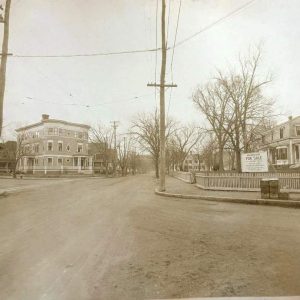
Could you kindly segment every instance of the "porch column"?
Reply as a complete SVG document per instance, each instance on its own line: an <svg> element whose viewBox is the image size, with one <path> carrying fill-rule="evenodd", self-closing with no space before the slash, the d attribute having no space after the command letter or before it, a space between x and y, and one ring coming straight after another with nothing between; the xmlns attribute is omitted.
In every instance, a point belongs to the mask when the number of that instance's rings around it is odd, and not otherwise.
<svg viewBox="0 0 300 300"><path fill-rule="evenodd" d="M89 162L89 170L92 170L93 168L93 162L92 157L90 157L88 158Z"/></svg>
<svg viewBox="0 0 300 300"><path fill-rule="evenodd" d="M78 173L80 173L81 169L81 157L78 157Z"/></svg>
<svg viewBox="0 0 300 300"><path fill-rule="evenodd" d="M295 163L293 155L293 147L292 140L290 140L289 143L289 161L288 159L289 164L293 164Z"/></svg>
<svg viewBox="0 0 300 300"><path fill-rule="evenodd" d="M24 157L23 164L23 169L26 174L28 168L27 164L28 162L27 157Z"/></svg>

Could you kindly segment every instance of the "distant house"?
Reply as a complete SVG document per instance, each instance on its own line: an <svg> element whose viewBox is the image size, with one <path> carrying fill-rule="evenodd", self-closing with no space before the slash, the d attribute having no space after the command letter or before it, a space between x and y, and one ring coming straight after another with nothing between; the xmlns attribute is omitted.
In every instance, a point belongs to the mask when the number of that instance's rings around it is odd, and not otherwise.
<svg viewBox="0 0 300 300"><path fill-rule="evenodd" d="M0 143L0 172L9 173L13 171L11 170L14 170L16 162L16 149L17 145L16 141L8 141L4 143Z"/></svg>
<svg viewBox="0 0 300 300"><path fill-rule="evenodd" d="M89 155L92 159L92 166L94 173L99 173L103 174L107 172L108 173L112 173L113 169L113 164L115 156L116 158L116 153L114 149L109 148L106 144L97 142L93 142L95 143L89 143L88 149L88 153Z"/></svg>
<svg viewBox="0 0 300 300"><path fill-rule="evenodd" d="M18 147L24 147L26 150L22 156L18 164L18 170L27 173L42 173L46 174L51 173L92 173L92 161L88 154L88 132L91 126L54 119L50 119L49 115L43 114L40 122L36 123L17 129L18 137Z"/></svg>
<svg viewBox="0 0 300 300"><path fill-rule="evenodd" d="M205 170L205 165L201 155L197 154L191 152L191 153L188 154L183 163L183 171L190 172L198 172L202 170Z"/></svg>
<svg viewBox="0 0 300 300"><path fill-rule="evenodd" d="M294 117L289 117L288 121L280 124L262 134L260 140L259 150L265 150L268 152L269 162L275 166L281 166L285 165L292 166L296 166L300 165L300 116L293 118Z"/></svg>

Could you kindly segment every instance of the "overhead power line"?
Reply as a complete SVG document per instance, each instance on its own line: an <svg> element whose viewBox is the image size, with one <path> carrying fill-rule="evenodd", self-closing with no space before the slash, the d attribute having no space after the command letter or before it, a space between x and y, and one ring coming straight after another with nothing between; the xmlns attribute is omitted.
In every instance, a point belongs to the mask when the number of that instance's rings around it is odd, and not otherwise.
<svg viewBox="0 0 300 300"><path fill-rule="evenodd" d="M104 56L119 55L134 54L152 52L158 53L157 52L163 50L157 47L150 49L125 50L124 51L108 52L85 53L81 54L68 54L46 55L26 55L14 54L10 57L15 58L61 58L84 57L91 57ZM172 47L167 47L166 50L169 50L182 45L187 42L216 25L224 21L230 17L234 15L248 7L257 0L251 0L234 10L222 17L210 24L206 26L192 35L182 40L177 43Z"/></svg>
<svg viewBox="0 0 300 300"><path fill-rule="evenodd" d="M179 24L180 14L181 10L182 0L180 0L178 11L176 27L174 40L172 52L171 61L171 66L170 64L171 72L171 80L173 83L173 64L174 60L175 46L177 39L178 28ZM173 89L171 88L170 92L168 105L167 112L167 119L169 115L170 106L171 102L172 94Z"/></svg>
<svg viewBox="0 0 300 300"><path fill-rule="evenodd" d="M144 53L151 52L156 52L161 50L161 48L155 48L151 49L131 50L120 51L116 52L100 52L96 53L76 54L70 54L50 55L23 55L13 54L12 57L19 58L65 58L80 57L84 57L103 56L117 55L128 54Z"/></svg>
<svg viewBox="0 0 300 300"><path fill-rule="evenodd" d="M28 100L32 100L37 101L44 103L58 105L77 106L89 108L93 108L101 106L109 105L117 103L126 102L128 103L129 102L137 100L147 96L151 95L153 94L146 94L144 95L136 96L129 98L121 100L106 102L101 103L97 104L90 104L72 103L73 102L67 103L51 101L39 98L33 97L24 97ZM25 104L24 100L21 104Z"/></svg>
<svg viewBox="0 0 300 300"><path fill-rule="evenodd" d="M157 50L158 46L158 31L157 33L158 27L158 0L156 2L156 12L155 25L155 47ZM155 68L154 73L155 71L154 78L154 82L156 82L157 74L157 62L158 58L157 56L157 52L156 50L155 57ZM157 107L157 93L156 89L154 89L155 104Z"/></svg>
<svg viewBox="0 0 300 300"><path fill-rule="evenodd" d="M252 0L250 1L249 1L243 5L232 11L219 19L208 25L203 28L197 32L190 36L182 40L174 45L173 48L180 46L185 43L192 39L198 35L208 30L214 26L222 22L230 17L246 8L256 1L257 0ZM169 47L168 49L170 49Z"/></svg>

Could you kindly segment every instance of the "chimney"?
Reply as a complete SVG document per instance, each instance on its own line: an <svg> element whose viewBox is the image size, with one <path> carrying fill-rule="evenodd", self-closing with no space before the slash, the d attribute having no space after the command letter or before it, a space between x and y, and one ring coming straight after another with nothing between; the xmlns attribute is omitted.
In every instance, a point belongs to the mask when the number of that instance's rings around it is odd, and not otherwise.
<svg viewBox="0 0 300 300"><path fill-rule="evenodd" d="M48 120L49 119L49 115L47 114L42 114L42 122L44 120Z"/></svg>

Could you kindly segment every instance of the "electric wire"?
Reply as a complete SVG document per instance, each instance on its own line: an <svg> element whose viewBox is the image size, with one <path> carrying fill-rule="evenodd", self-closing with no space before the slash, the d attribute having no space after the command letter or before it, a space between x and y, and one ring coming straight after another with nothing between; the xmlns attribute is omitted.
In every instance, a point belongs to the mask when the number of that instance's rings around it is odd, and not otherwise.
<svg viewBox="0 0 300 300"><path fill-rule="evenodd" d="M248 7L257 0L252 0L250 1L249 1L243 5L225 15L217 20L206 26L197 32L190 36L182 40L176 44L174 44L176 45L172 48L180 46L185 43L189 41L198 35L208 30L214 26L224 21L230 17Z"/></svg>
<svg viewBox="0 0 300 300"><path fill-rule="evenodd" d="M77 54L72 54L52 55L24 55L14 54L10 57L19 58L64 58L83 57L89 57L104 56L117 55L128 54L143 53L152 52L156 52L161 50L161 48L155 48L151 49L131 50L120 51L116 52L99 52L95 53Z"/></svg>
<svg viewBox="0 0 300 300"><path fill-rule="evenodd" d="M145 95L131 97L129 98L115 101L111 101L97 104L83 104L71 102L70 103L66 103L51 101L35 97L28 96L24 97L29 100L32 100L50 104L58 105L77 106L83 107L90 108L101 106L109 105L117 103L125 102L134 101L147 96L151 95L153 94L143 94Z"/></svg>
<svg viewBox="0 0 300 300"><path fill-rule="evenodd" d="M175 46L177 39L177 37L179 22L181 10L182 0L180 0L178 11L176 26L175 33L173 48L172 50L171 63L170 70L171 68L171 81L173 84L173 64L174 60ZM172 91L173 91L172 87L171 87L169 99L167 111L167 118L169 114L171 100L172 96Z"/></svg>
<svg viewBox="0 0 300 300"><path fill-rule="evenodd" d="M155 32L155 48L157 49L158 47L158 0L156 2L156 16L155 23L156 21ZM157 76L157 51L155 53L155 67L154 82L156 82ZM157 91L155 87L154 89L155 102L156 108L157 106Z"/></svg>

